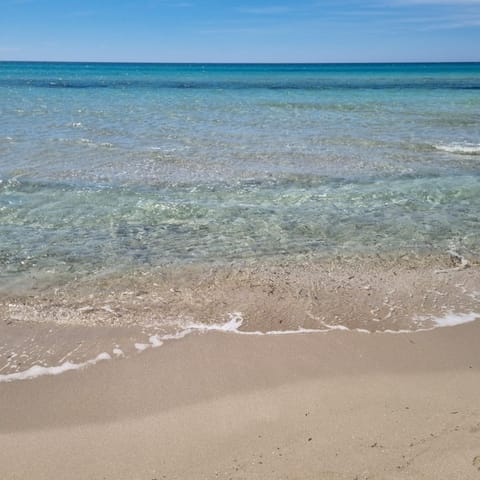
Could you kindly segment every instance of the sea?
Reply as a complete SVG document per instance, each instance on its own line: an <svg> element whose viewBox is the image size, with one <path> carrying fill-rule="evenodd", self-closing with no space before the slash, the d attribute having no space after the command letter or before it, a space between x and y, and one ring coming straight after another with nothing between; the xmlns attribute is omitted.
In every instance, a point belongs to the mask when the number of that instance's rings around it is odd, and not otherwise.
<svg viewBox="0 0 480 480"><path fill-rule="evenodd" d="M474 257L480 250L480 63L350 64L159 64L0 62L0 293L12 296L78 282L95 282L100 278L126 276L166 268L274 263L311 256L328 259L378 255L432 255L461 250Z"/></svg>
<svg viewBox="0 0 480 480"><path fill-rule="evenodd" d="M47 277L49 272L64 277L171 263L225 261L308 252L347 253L354 251L446 249L453 242L477 250L480 244L480 64L406 64L296 65L30 63L4 62L0 64L0 280L3 285L28 272Z"/></svg>

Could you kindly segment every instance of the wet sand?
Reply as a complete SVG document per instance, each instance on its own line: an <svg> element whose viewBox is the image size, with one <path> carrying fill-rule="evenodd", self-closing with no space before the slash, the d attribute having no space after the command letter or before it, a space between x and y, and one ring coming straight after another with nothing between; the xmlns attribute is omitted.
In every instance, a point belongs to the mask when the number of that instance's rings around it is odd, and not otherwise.
<svg viewBox="0 0 480 480"><path fill-rule="evenodd" d="M477 257L468 258L450 253L436 256L354 257L322 261L309 258L249 264L156 269L124 275L91 278L34 292L0 294L0 377L24 371L35 365L51 366L69 362L80 363L88 361L105 352L113 357L119 350L127 356L137 353L135 345L150 345L150 338L161 340L186 333L193 324L195 330L225 324L236 311L240 320L238 332L283 332L301 329L322 330L341 328L374 332L428 329L457 316L471 316L480 312L480 270Z"/></svg>
<svg viewBox="0 0 480 480"><path fill-rule="evenodd" d="M478 345L480 320L468 324L409 334L366 334L342 331L313 334L262 336L214 333L193 335L132 357L99 364L85 370L31 380L0 384L0 478L5 479L192 479L453 479L477 480L480 476L480 360Z"/></svg>

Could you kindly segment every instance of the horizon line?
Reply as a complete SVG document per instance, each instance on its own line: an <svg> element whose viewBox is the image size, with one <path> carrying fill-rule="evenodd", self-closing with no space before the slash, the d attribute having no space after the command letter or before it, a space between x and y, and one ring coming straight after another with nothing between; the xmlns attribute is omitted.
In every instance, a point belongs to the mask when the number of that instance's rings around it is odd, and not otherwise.
<svg viewBox="0 0 480 480"><path fill-rule="evenodd" d="M410 61L345 61L331 62L333 61L324 62L320 61L316 62L302 62L288 61L282 62L278 61L272 62L261 62L257 61L253 62L207 61L128 61L102 60L4 60L0 59L0 63L46 63L69 64L120 64L143 65L359 65L374 64L381 65L424 64L475 64L480 63L480 60L448 60L440 61L432 60L422 61L418 60Z"/></svg>

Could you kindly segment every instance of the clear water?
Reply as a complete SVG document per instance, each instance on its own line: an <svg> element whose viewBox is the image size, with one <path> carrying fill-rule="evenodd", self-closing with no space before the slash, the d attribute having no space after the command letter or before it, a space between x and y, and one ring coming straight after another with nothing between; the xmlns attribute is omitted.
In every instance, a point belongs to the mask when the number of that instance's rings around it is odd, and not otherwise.
<svg viewBox="0 0 480 480"><path fill-rule="evenodd" d="M27 274L60 278L188 262L221 262L302 253L324 254L444 250L454 243L476 251L480 246L480 64L350 65L167 65L30 63L0 62L0 281L4 286Z"/></svg>

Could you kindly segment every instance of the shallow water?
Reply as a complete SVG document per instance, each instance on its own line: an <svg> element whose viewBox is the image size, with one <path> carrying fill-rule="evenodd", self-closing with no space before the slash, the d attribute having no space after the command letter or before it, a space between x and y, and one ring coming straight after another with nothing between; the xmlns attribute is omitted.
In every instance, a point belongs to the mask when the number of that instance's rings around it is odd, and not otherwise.
<svg viewBox="0 0 480 480"><path fill-rule="evenodd" d="M3 62L0 66L0 277L3 291L23 282L60 282L98 274L190 263L219 263L297 254L341 254L406 251L445 251L453 246L478 251L480 235L480 64L352 65L152 65L18 63Z"/></svg>

